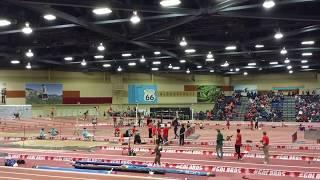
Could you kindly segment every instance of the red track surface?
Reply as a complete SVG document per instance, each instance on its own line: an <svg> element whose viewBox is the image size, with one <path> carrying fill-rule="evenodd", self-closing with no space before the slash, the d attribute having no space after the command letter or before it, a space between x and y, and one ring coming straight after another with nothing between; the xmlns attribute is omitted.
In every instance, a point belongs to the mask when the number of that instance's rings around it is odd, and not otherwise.
<svg viewBox="0 0 320 180"><path fill-rule="evenodd" d="M223 166L243 168L269 169L274 170L310 172L320 173L320 162L312 162L293 160L289 160L271 159L270 164L268 165L263 164L263 159L251 158L246 158L242 161L238 161L231 157L225 157L224 160L218 160L213 156L206 155L184 154L162 153L162 163L188 164L214 166ZM122 156L121 151L99 150L94 152L74 151L62 151L34 150L6 148L0 148L0 151L15 154L39 155L44 156L57 156L91 158L102 158L108 160L117 160L134 161L153 162L154 156L149 153L138 152L137 157ZM57 180L64 179L94 179L98 180L103 179L108 179L111 177L98 175L87 175L75 173L48 172L25 169L0 168L0 179L33 180L44 179L48 180L53 179ZM272 128L268 126L263 127L261 131L252 131L247 128L247 124L241 124L242 126L233 125L231 130L223 130L224 135L230 135L234 134L236 128L241 128L244 141L248 139L257 142L260 140L262 130L267 131L270 136L271 144L290 145L300 145L291 143L291 134L297 130L296 126L291 126L284 128ZM54 126L59 129L63 136L73 137L72 135L74 128L74 121L69 119L62 119L52 122L36 119L32 119L24 122L14 121L0 124L0 129L9 132L22 132L21 127L27 127L27 132L30 133L38 132L40 126L44 124L46 128L50 128ZM302 178L267 176L247 174L218 173L216 177L211 179L218 179L239 180L245 175L250 179L255 180L259 180L270 179L274 180L295 179L300 179ZM320 157L320 151L316 150L300 150L278 149L272 149L269 154L300 155L316 157ZM197 129L196 133L201 135L199 139L195 140L197 142L204 141L213 142L216 135L215 128L223 129L225 126L208 125L205 130L201 130ZM29 168L35 165L42 165L64 167L71 167L71 162L42 160L28 160L25 166ZM196 150L206 150L215 151L213 146L205 146L189 145L182 147L172 145L167 148L173 149ZM112 137L113 128L109 126L99 126L95 131L96 135L109 138ZM152 176L152 178L159 177L167 177L181 179L185 178L196 179L209 179L206 177L200 177L188 175L187 176L181 175L167 174L164 176ZM232 146L226 147L225 152L231 153L234 151ZM146 135L146 127L139 129L144 138ZM153 148L155 145L148 145L134 146L136 147ZM126 177L112 177L112 179L133 179ZM304 142L315 146L320 146L311 141ZM125 173L126 174L138 176L146 176L141 174ZM250 152L261 154L263 153L256 149ZM303 134L299 133L298 140L303 138ZM89 131L94 131L90 126ZM129 127L124 127L123 130L127 129ZM43 176L43 173L49 176ZM124 173L119 174L124 176Z"/></svg>

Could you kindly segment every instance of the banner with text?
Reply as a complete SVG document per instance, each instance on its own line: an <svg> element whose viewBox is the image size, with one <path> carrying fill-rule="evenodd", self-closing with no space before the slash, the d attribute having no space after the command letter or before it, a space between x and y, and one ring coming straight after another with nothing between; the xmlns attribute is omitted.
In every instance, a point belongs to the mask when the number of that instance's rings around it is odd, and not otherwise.
<svg viewBox="0 0 320 180"><path fill-rule="evenodd" d="M154 104L158 103L157 90L157 86L155 85L134 85L134 84L128 86L128 103L131 104Z"/></svg>

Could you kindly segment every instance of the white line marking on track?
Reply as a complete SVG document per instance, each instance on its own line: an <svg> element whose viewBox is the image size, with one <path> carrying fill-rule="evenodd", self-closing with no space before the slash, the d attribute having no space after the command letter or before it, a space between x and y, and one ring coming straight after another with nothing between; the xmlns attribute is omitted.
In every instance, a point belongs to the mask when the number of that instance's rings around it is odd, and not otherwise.
<svg viewBox="0 0 320 180"><path fill-rule="evenodd" d="M100 174L96 173L97 174L92 173L91 175L100 176L117 177L132 178L139 179L143 179L160 180L175 180L177 179L167 178L149 177L138 176L124 175L104 174ZM88 173L78 172L70 172L62 171L50 170L38 169L26 168L18 167L20 168L16 168L16 170L24 170L33 171L38 172L36 171L49 172L56 172L66 174L84 174L89 175L89 174ZM3 166L1 167L0 165L0 169L14 169L11 167L7 167ZM16 179L19 180L32 180L30 179ZM0 180L1 178L3 176L0 176ZM27 174L29 173L24 173ZM64 177L63 175L62 177ZM87 178L86 180L88 180ZM92 180L94 180L93 178Z"/></svg>
<svg viewBox="0 0 320 180"><path fill-rule="evenodd" d="M57 178L64 179L73 179L77 180L75 179L80 180L98 180L96 179L81 178L73 177L60 176L50 175L37 174L29 173L24 173L12 172L0 171L1 172L0 175L1 173L5 174L9 174L22 175L34 176L43 177Z"/></svg>
<svg viewBox="0 0 320 180"><path fill-rule="evenodd" d="M8 179L13 180L31 180L33 179L29 179L23 178L24 179L20 178L8 177L0 176L0 179L10 180Z"/></svg>

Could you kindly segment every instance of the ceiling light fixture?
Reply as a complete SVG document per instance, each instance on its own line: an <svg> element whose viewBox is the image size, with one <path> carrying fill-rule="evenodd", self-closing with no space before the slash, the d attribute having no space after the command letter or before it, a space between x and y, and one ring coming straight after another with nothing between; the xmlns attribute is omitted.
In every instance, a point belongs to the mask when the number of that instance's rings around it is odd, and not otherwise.
<svg viewBox="0 0 320 180"><path fill-rule="evenodd" d="M173 67L170 63L168 67L170 69L172 69Z"/></svg>
<svg viewBox="0 0 320 180"><path fill-rule="evenodd" d="M285 47L283 47L280 52L281 55L283 55L287 54L287 51Z"/></svg>
<svg viewBox="0 0 320 180"><path fill-rule="evenodd" d="M9 20L5 19L0 19L0 27L7 26L11 25L11 22Z"/></svg>
<svg viewBox="0 0 320 180"><path fill-rule="evenodd" d="M128 66L136 66L136 63L135 62L132 62L128 63Z"/></svg>
<svg viewBox="0 0 320 180"><path fill-rule="evenodd" d="M292 69L292 67L293 66L289 65L286 67L288 70Z"/></svg>
<svg viewBox="0 0 320 180"><path fill-rule="evenodd" d="M240 71L240 68L236 68L235 71L238 72Z"/></svg>
<svg viewBox="0 0 320 180"><path fill-rule="evenodd" d="M312 56L314 54L310 52L305 52L307 53L302 53L302 56Z"/></svg>
<svg viewBox="0 0 320 180"><path fill-rule="evenodd" d="M31 50L30 48L25 54L26 56L30 58L34 56L34 54Z"/></svg>
<svg viewBox="0 0 320 180"><path fill-rule="evenodd" d="M272 61L274 62L269 62L270 65L277 65L279 63L276 61Z"/></svg>
<svg viewBox="0 0 320 180"><path fill-rule="evenodd" d="M161 0L160 3L160 5L164 7L168 7L177 6L181 4L181 1L179 0Z"/></svg>
<svg viewBox="0 0 320 180"><path fill-rule="evenodd" d="M11 60L11 64L19 64L21 62L18 60Z"/></svg>
<svg viewBox="0 0 320 180"><path fill-rule="evenodd" d="M203 67L200 65L198 65L197 68L200 69Z"/></svg>
<svg viewBox="0 0 320 180"><path fill-rule="evenodd" d="M291 70L290 69L289 74L292 74L294 72Z"/></svg>
<svg viewBox="0 0 320 180"><path fill-rule="evenodd" d="M72 61L73 59L73 57L65 57L64 60L67 61Z"/></svg>
<svg viewBox="0 0 320 180"><path fill-rule="evenodd" d="M130 53L124 53L123 52L122 57L131 57L133 55Z"/></svg>
<svg viewBox="0 0 320 180"><path fill-rule="evenodd" d="M260 44L258 44L254 46L256 47L254 48L264 48L264 45Z"/></svg>
<svg viewBox="0 0 320 180"><path fill-rule="evenodd" d="M182 39L179 44L180 44L181 47L184 47L188 45L187 40L186 42L185 37L182 37Z"/></svg>
<svg viewBox="0 0 320 180"><path fill-rule="evenodd" d="M25 23L25 27L23 27L22 31L24 34L28 34L27 35L32 33L33 32L32 28L31 28L29 23L27 23L29 22Z"/></svg>
<svg viewBox="0 0 320 180"><path fill-rule="evenodd" d="M180 67L178 66L176 66L171 68L174 70L180 70Z"/></svg>
<svg viewBox="0 0 320 180"><path fill-rule="evenodd" d="M121 72L122 70L121 66L120 65L117 69L118 72Z"/></svg>
<svg viewBox="0 0 320 180"><path fill-rule="evenodd" d="M191 53L195 53L197 51L194 49L186 49L185 52L186 53L190 54Z"/></svg>
<svg viewBox="0 0 320 180"><path fill-rule="evenodd" d="M84 58L81 63L82 66L86 66L87 64L86 60Z"/></svg>
<svg viewBox="0 0 320 180"><path fill-rule="evenodd" d="M92 10L93 13L97 15L103 15L112 13L112 10L111 9L107 7L102 7L104 8L96 8Z"/></svg>
<svg viewBox="0 0 320 180"><path fill-rule="evenodd" d="M207 58L206 61L208 62L212 62L216 60L213 58Z"/></svg>
<svg viewBox="0 0 320 180"><path fill-rule="evenodd" d="M146 61L145 57L142 55L140 59L140 62L143 63Z"/></svg>
<svg viewBox="0 0 320 180"><path fill-rule="evenodd" d="M189 67L186 71L187 74L191 74L190 73Z"/></svg>
<svg viewBox="0 0 320 180"><path fill-rule="evenodd" d="M182 63L186 63L186 60L183 59L178 62Z"/></svg>
<svg viewBox="0 0 320 180"><path fill-rule="evenodd" d="M26 69L31 69L32 67L30 62L28 62L26 66Z"/></svg>
<svg viewBox="0 0 320 180"><path fill-rule="evenodd" d="M154 55L160 55L162 53L160 51L156 51L155 50Z"/></svg>
<svg viewBox="0 0 320 180"><path fill-rule="evenodd" d="M220 66L223 67L228 67L229 65L229 64L226 60L225 63Z"/></svg>
<svg viewBox="0 0 320 180"><path fill-rule="evenodd" d="M312 45L316 42L314 41L303 41L302 40L301 45Z"/></svg>
<svg viewBox="0 0 320 180"><path fill-rule="evenodd" d="M228 71L233 72L235 70L232 68Z"/></svg>
<svg viewBox="0 0 320 180"><path fill-rule="evenodd" d="M141 20L139 16L138 15L137 11L133 11L133 14L131 18L130 17L130 22L131 20L132 24L136 24L140 22Z"/></svg>
<svg viewBox="0 0 320 180"><path fill-rule="evenodd" d="M269 9L275 6L275 2L272 0L265 0L263 4L263 7L267 9Z"/></svg>
<svg viewBox="0 0 320 180"><path fill-rule="evenodd" d="M161 63L161 61L153 61L152 64L155 65L160 65Z"/></svg>
<svg viewBox="0 0 320 180"><path fill-rule="evenodd" d="M256 63L248 63L248 66L256 66Z"/></svg>
<svg viewBox="0 0 320 180"><path fill-rule="evenodd" d="M225 47L225 50L236 50L238 48L236 46L233 45Z"/></svg>
<svg viewBox="0 0 320 180"><path fill-rule="evenodd" d="M49 21L52 21L56 19L56 18L57 17L52 14L47 14L43 16L43 18Z"/></svg>
<svg viewBox="0 0 320 180"><path fill-rule="evenodd" d="M283 34L279 31L275 33L274 38L278 40L283 38Z"/></svg>
<svg viewBox="0 0 320 180"><path fill-rule="evenodd" d="M154 71L158 71L160 69L156 67L155 67L150 70Z"/></svg>
<svg viewBox="0 0 320 180"><path fill-rule="evenodd" d="M103 67L106 68L111 67L111 64L103 64Z"/></svg>
<svg viewBox="0 0 320 180"><path fill-rule="evenodd" d="M213 73L214 72L215 72L212 68L209 72Z"/></svg>
<svg viewBox="0 0 320 180"><path fill-rule="evenodd" d="M100 51L104 51L105 49L104 45L102 44L104 43L100 43L98 47L96 48Z"/></svg>
<svg viewBox="0 0 320 180"><path fill-rule="evenodd" d="M246 72L244 72L243 75L246 76L249 74Z"/></svg>
<svg viewBox="0 0 320 180"><path fill-rule="evenodd" d="M289 62L290 64L290 61L287 57L284 61L284 63L288 64Z"/></svg>
<svg viewBox="0 0 320 180"><path fill-rule="evenodd" d="M94 58L97 59L103 59L105 57L102 55L95 55Z"/></svg>
<svg viewBox="0 0 320 180"><path fill-rule="evenodd" d="M302 66L303 69L306 69L310 67L306 65L307 66Z"/></svg>
<svg viewBox="0 0 320 180"><path fill-rule="evenodd" d="M303 64L308 63L308 60L301 60L302 65Z"/></svg>

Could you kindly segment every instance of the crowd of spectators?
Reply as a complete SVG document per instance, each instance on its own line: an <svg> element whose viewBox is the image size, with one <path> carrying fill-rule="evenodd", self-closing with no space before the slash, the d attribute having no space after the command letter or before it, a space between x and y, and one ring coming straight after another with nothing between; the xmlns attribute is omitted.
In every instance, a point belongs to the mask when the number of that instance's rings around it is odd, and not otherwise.
<svg viewBox="0 0 320 180"><path fill-rule="evenodd" d="M274 91L270 91L270 92L264 94L260 94L255 92L249 92L248 91L247 96L249 99L248 111L245 115L245 120L255 120L259 119L269 121L274 120L278 120L282 119L283 114L282 109L283 104L284 96L282 92L276 93Z"/></svg>
<svg viewBox="0 0 320 180"><path fill-rule="evenodd" d="M320 96L315 94L314 90L311 95L308 90L305 94L303 91L302 95L298 96L298 95L295 96L296 106L296 121L299 122L319 122L320 120Z"/></svg>

